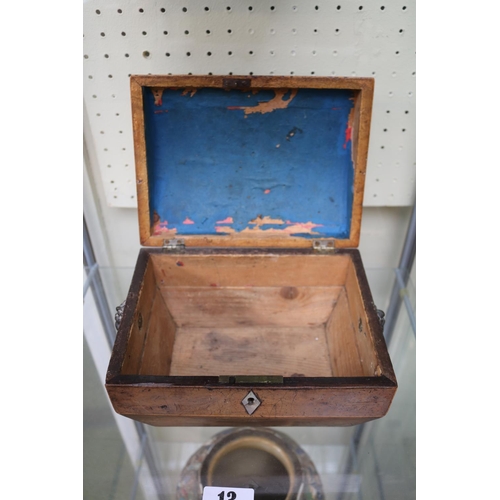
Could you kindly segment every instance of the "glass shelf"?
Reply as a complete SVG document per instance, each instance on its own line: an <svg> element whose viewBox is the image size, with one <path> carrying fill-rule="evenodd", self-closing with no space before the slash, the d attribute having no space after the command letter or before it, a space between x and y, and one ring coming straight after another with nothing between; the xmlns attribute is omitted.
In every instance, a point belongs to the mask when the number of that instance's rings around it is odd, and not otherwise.
<svg viewBox="0 0 500 500"><path fill-rule="evenodd" d="M133 272L133 268L100 268L92 273L91 281L84 285L84 389L84 498L101 499L176 499L177 485L187 461L205 443L225 428L203 427L181 427L159 428L138 424L116 414L111 408L104 387L104 378L110 351L110 340L98 339L106 334L96 305L98 292L93 285L97 275L101 281L110 314L114 317L114 308L126 298ZM400 296L407 298L402 303L389 346L389 350L399 386L388 414L381 419L359 426L339 428L329 427L281 427L276 429L293 439L310 457L321 480L325 500L410 500L416 497L415 461L416 387L416 345L414 326L415 286L410 279L408 285L400 291ZM398 283L395 269L367 269L367 276L377 308L386 310L393 287ZM84 281L91 270L84 268Z"/></svg>

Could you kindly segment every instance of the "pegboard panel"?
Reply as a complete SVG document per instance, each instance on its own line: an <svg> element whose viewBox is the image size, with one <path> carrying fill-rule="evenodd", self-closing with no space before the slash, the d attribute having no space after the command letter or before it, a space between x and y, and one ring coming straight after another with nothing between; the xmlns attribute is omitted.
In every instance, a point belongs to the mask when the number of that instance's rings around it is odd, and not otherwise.
<svg viewBox="0 0 500 500"><path fill-rule="evenodd" d="M415 0L346 1L294 0L225 1L205 0L138 1L133 0L103 1L85 1L83 50L84 102L89 119L89 127L83 132L91 135L108 205L118 207L136 207L136 196L129 81L129 74L190 74L367 76L375 78L375 93L364 205L369 206L405 206L414 204L415 187Z"/></svg>

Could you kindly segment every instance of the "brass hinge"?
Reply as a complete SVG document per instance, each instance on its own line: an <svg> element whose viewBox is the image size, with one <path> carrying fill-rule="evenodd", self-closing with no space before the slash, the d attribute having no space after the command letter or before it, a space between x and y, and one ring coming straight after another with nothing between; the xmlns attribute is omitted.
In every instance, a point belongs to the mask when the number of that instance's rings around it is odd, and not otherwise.
<svg viewBox="0 0 500 500"><path fill-rule="evenodd" d="M324 253L329 252L334 252L335 250L334 241L332 240L314 240L313 243L313 249L316 251Z"/></svg>
<svg viewBox="0 0 500 500"><path fill-rule="evenodd" d="M185 249L185 243L184 239L180 239L176 238L178 239L163 240L162 250L166 251L181 251Z"/></svg>
<svg viewBox="0 0 500 500"><path fill-rule="evenodd" d="M251 376L238 375L234 376L219 376L219 383L234 384L254 384L258 383L269 384L283 384L283 376Z"/></svg>

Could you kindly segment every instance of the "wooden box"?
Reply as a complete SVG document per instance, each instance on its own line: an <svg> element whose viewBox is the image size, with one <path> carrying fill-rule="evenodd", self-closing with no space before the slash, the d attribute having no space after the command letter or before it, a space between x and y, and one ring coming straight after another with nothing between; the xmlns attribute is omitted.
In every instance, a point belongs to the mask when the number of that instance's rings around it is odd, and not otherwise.
<svg viewBox="0 0 500 500"><path fill-rule="evenodd" d="M224 426L247 425L353 425L384 416L398 387L358 250L374 79L350 78L183 76L132 76L131 85L141 249L108 369L105 386L116 412L133 419L157 426L211 425Z"/></svg>

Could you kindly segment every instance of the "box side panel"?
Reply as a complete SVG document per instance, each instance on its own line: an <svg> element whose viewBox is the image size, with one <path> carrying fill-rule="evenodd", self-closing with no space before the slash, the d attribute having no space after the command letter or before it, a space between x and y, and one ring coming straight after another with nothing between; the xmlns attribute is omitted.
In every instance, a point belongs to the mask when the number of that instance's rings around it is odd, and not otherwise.
<svg viewBox="0 0 500 500"><path fill-rule="evenodd" d="M182 253L163 253L159 250L149 250L154 265L160 278L158 285L162 290L167 287L207 287L212 289L226 287L246 287L250 290L254 287L318 287L341 286L345 284L347 268L350 260L347 251L333 255L315 254L311 251L278 250L246 251L235 249L231 251L192 249Z"/></svg>
<svg viewBox="0 0 500 500"><path fill-rule="evenodd" d="M334 375L340 377L344 377L368 375L373 375L373 373L366 373L361 362L356 340L356 332L350 316L348 300L345 289L342 290L326 325L326 336L328 344L328 349Z"/></svg>
<svg viewBox="0 0 500 500"><path fill-rule="evenodd" d="M372 370L374 375L382 375L396 383L396 377L392 365L383 333L383 328L377 314L377 308L372 297L359 251L351 249L352 265L348 267L346 281L346 290L350 292L349 301L350 309L353 320L358 327L358 331L363 335L358 335L358 346L365 366Z"/></svg>

